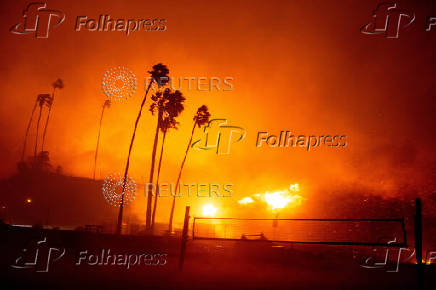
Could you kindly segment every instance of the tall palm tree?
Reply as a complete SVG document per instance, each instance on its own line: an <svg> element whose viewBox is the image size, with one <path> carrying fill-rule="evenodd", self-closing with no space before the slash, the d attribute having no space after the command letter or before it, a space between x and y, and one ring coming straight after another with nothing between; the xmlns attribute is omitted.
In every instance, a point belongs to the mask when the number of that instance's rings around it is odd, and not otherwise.
<svg viewBox="0 0 436 290"><path fill-rule="evenodd" d="M181 165L178 176L175 188L175 193L177 193L182 172L187 156L188 153L191 146L194 133L196 126L199 128L204 125L208 123L210 118L210 114L208 110L207 106L203 105L202 106L198 108L197 112L193 119L194 120L194 124L185 154L184 158ZM172 227L175 205L176 196L174 193L172 204L170 215L169 226L169 233L173 232L172 231Z"/></svg>
<svg viewBox="0 0 436 290"><path fill-rule="evenodd" d="M178 123L175 118L184 110L183 101L184 103L185 99L180 91L172 92L170 89L166 89L163 94L159 93L155 94L152 98L153 102L150 107L150 111L154 114L158 110L158 122L155 137L155 141L157 141L157 136L160 128L160 130L163 134L161 149L157 173L156 186L157 191L154 202L151 225L151 230L154 227L158 194L159 194L159 179L162 161L164 145L167 132L171 128L176 128ZM152 156L152 163L151 176L154 170L154 161L155 156ZM149 191L147 195L152 197ZM154 146L157 146L157 142L155 142Z"/></svg>
<svg viewBox="0 0 436 290"><path fill-rule="evenodd" d="M40 109L39 110L39 114L37 122L36 133L35 143L34 152L34 159L36 159L37 155L38 140L39 130L39 126L42 113L42 108L44 104L47 104L47 102L50 97L50 95L48 94L39 94L38 97L37 101Z"/></svg>
<svg viewBox="0 0 436 290"><path fill-rule="evenodd" d="M167 84L169 79L168 78L169 71L167 67L160 63L153 66L153 70L149 72L151 76L151 80L147 87L144 97L142 101L138 115L135 122L134 129L131 140L129 148L128 154L124 176L123 181L123 187L120 206L119 210L117 230L117 234L121 233L123 210L124 194L126 186L130 160L131 151L133 146L134 141L139 120L141 116L143 107L145 103L148 92L154 82L158 82L158 86L162 86Z"/></svg>
<svg viewBox="0 0 436 290"><path fill-rule="evenodd" d="M54 101L55 91L58 87L58 89L62 89L64 86L63 82L61 79L57 79L52 85L53 89L51 97L50 96L47 100L47 104L49 108L48 114L46 120L43 135L41 151L44 151L45 138L49 121L53 103Z"/></svg>
<svg viewBox="0 0 436 290"><path fill-rule="evenodd" d="M159 194L159 183L160 173L165 142L169 124L169 118L165 118L161 123L160 129L161 129L163 135L162 139L161 148L158 166L157 172L156 183L155 182L156 193L153 207L152 218L152 222L151 227L153 231L155 223L155 218L157 206L157 201Z"/></svg>
<svg viewBox="0 0 436 290"><path fill-rule="evenodd" d="M36 99L35 98L35 103L33 107L31 115L27 126L24 141L22 153L21 158L22 163L24 161L24 157L26 148L27 140L31 125L34 113L38 105L38 102L40 97L38 95Z"/></svg>
<svg viewBox="0 0 436 290"><path fill-rule="evenodd" d="M100 136L101 130L103 117L105 109L106 108L110 108L111 102L108 98L104 103L102 107L102 110L99 124L99 128L98 132L96 148L95 152L94 165L93 179L95 180L96 168L97 164L98 148L99 150Z"/></svg>

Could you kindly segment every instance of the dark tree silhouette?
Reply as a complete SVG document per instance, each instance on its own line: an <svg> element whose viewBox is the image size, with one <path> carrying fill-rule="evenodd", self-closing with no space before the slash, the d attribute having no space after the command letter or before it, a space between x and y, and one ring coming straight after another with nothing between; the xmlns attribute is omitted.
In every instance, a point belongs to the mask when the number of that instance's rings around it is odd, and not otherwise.
<svg viewBox="0 0 436 290"><path fill-rule="evenodd" d="M162 161L163 154L165 141L166 139L166 135L168 128L168 118L167 118L163 120L162 119L161 125L160 127L163 135L161 144L161 148L158 166L155 186L156 190L156 193L154 201L152 216L152 222L151 227L153 231L155 224L155 219L157 207L157 201L159 194L159 183L160 173Z"/></svg>
<svg viewBox="0 0 436 290"><path fill-rule="evenodd" d="M138 115L135 122L134 129L131 140L129 148L128 154L124 176L123 181L123 187L119 212L117 230L117 234L121 233L123 210L124 194L126 186L130 160L131 153L136 133L137 128L142 112L146 99L148 92L155 80L158 84L158 86L162 86L168 83L168 75L169 71L167 67L160 63L153 66L153 70L149 72L151 76L151 80L147 87L144 97L142 101Z"/></svg>
<svg viewBox="0 0 436 290"><path fill-rule="evenodd" d="M46 151L40 151L37 156L36 159L33 160L33 165L31 166L35 169L36 169L41 172L48 172L52 170L52 166L49 157L49 153Z"/></svg>
<svg viewBox="0 0 436 290"><path fill-rule="evenodd" d="M24 141L23 148L21 158L21 162L24 162L24 157L26 148L27 140L31 125L34 113L38 105L39 99L40 97L38 96L35 101L35 103L33 107L31 115L27 126Z"/></svg>
<svg viewBox="0 0 436 290"><path fill-rule="evenodd" d="M42 108L44 104L47 104L47 102L50 97L50 95L48 94L42 94L38 95L38 104L40 109L39 110L39 114L37 122L36 133L35 143L34 152L34 158L36 161L37 155L38 140L39 130L39 126L42 113Z"/></svg>
<svg viewBox="0 0 436 290"><path fill-rule="evenodd" d="M97 140L96 149L95 151L94 164L93 178L95 181L96 170L98 153L99 147L101 130L102 126L102 122L104 114L105 108L109 108L111 104L111 102L108 98L104 103L102 107L102 110L99 125Z"/></svg>
<svg viewBox="0 0 436 290"><path fill-rule="evenodd" d="M182 172L189 150L191 146L194 133L196 126L199 128L204 125L208 123L210 118L210 114L208 110L207 106L203 105L202 106L198 108L197 112L193 119L194 120L194 124L185 154L185 155L180 168L175 187L175 193L177 193ZM169 224L169 233L173 232L172 231L172 226L175 207L176 194L174 194L172 204L170 215Z"/></svg>
<svg viewBox="0 0 436 290"><path fill-rule="evenodd" d="M61 79L57 79L52 85L53 89L51 97L50 96L47 100L47 104L49 108L49 109L46 120L43 135L42 142L41 151L44 151L44 147L46 134L49 121L53 103L54 102L55 92L56 88L61 89L64 87L63 81Z"/></svg>
<svg viewBox="0 0 436 290"><path fill-rule="evenodd" d="M166 135L170 128L176 128L178 123L175 118L184 110L183 103L185 99L180 91L176 91L174 92L167 88L163 93L159 92L152 96L153 102L149 108L153 115L157 110L158 114L158 121L156 129L154 147L157 147L159 129L163 134L161 150L157 172L156 189L157 191L155 197L152 218L151 228L153 229L155 222L156 209L158 194L159 194L158 187L159 179L162 161L163 152ZM152 182L152 175L154 171L154 159L155 161L156 148L153 149L152 164L150 182ZM149 191L149 196L152 196Z"/></svg>

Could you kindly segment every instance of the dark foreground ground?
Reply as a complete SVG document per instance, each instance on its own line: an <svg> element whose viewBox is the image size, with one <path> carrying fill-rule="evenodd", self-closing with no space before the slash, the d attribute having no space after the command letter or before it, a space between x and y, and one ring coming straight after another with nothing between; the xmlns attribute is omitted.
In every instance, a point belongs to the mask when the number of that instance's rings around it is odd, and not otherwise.
<svg viewBox="0 0 436 290"><path fill-rule="evenodd" d="M387 266L376 269L363 268L359 265L373 253L373 249L358 249L349 247L327 246L294 246L274 244L266 242L240 242L188 241L184 266L181 272L178 268L181 240L176 238L145 236L120 236L70 231L32 229L3 226L1 230L0 252L1 256L1 289L244 289L357 289L387 289L406 290L417 289L417 283L415 265L409 262L400 264L398 272L386 272L396 270L395 255L390 255L391 262ZM110 249L111 253L121 254L119 265L104 264L101 260L95 265L88 265L87 262L93 263L102 250ZM426 266L424 275L425 289L436 289L436 266ZM131 255L131 264L139 254L149 254L143 257L142 265L123 265L125 255ZM87 261L80 257L89 257L89 254L96 254ZM39 249L37 262L34 258L37 247ZM380 258L385 252L379 249ZM35 242L46 240L38 245ZM65 255L61 255L65 248Z"/></svg>

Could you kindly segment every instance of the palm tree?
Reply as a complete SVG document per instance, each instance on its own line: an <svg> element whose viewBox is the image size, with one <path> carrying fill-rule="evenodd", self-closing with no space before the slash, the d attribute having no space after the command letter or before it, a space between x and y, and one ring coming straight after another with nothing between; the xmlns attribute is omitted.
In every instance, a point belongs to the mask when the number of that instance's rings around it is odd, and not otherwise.
<svg viewBox="0 0 436 290"><path fill-rule="evenodd" d="M142 110L146 100L146 97L150 88L155 80L158 84L158 86L162 86L167 84L168 80L168 75L169 71L167 67L160 63L153 66L153 70L149 72L151 76L151 80L147 87L144 97L142 101L138 115L135 122L134 129L131 140L129 148L128 154L124 176L123 183L123 187L119 212L117 230L117 234L121 233L122 220L123 210L124 194L127 181L127 178L129 167L131 151L133 146L134 141L139 120L141 116Z"/></svg>
<svg viewBox="0 0 436 290"><path fill-rule="evenodd" d="M210 114L208 110L207 106L203 105L202 106L198 108L197 112L193 119L194 121L194 125L192 130L190 139L186 150L185 155L180 168L177 180L175 189L175 193L177 193L182 172L187 156L188 153L191 146L194 133L196 126L199 128L204 125L208 123L210 118ZM172 231L172 227L175 205L175 199L176 197L174 193L172 204L170 215L169 226L169 233L173 232Z"/></svg>
<svg viewBox="0 0 436 290"><path fill-rule="evenodd" d="M39 126L42 112L42 108L44 104L47 104L48 100L50 97L50 95L48 94L39 94L37 100L40 109L39 110L39 114L37 122L36 133L35 143L34 152L34 159L36 159L37 155L37 149L39 130Z"/></svg>
<svg viewBox="0 0 436 290"><path fill-rule="evenodd" d="M49 121L51 111L54 99L55 93L55 91L57 88L62 89L64 86L63 82L61 79L57 79L52 85L53 89L51 97L50 96L47 100L47 104L49 108L48 114L46 120L43 135L41 151L44 151L45 138Z"/></svg>
<svg viewBox="0 0 436 290"><path fill-rule="evenodd" d="M159 93L155 94L152 98L153 102L150 107L150 111L154 114L158 110L158 122L155 137L155 142L158 138L157 136L160 129L163 134L161 149L157 173L156 186L157 190L154 203L151 225L151 229L153 229L155 222L156 209L157 205L157 200L159 192L159 179L162 161L165 140L167 132L171 128L176 128L178 123L175 118L184 110L183 101L184 103L185 99L180 91L173 92L169 89L166 89L163 94ZM152 180L152 176L154 169L154 162L155 156L152 157L151 182ZM147 195L152 197L149 191ZM157 142L154 143L155 146L157 146ZM156 153L155 149L153 153Z"/></svg>
<svg viewBox="0 0 436 290"><path fill-rule="evenodd" d="M37 107L38 103L40 97L38 96L35 101L35 103L33 107L31 115L27 126L24 141L23 148L21 158L21 162L25 161L24 160L24 157L26 148L27 140L31 125L34 113Z"/></svg>
<svg viewBox="0 0 436 290"><path fill-rule="evenodd" d="M93 179L95 180L96 169L97 163L97 159L99 146L101 129L102 125L103 116L104 114L105 108L110 108L111 102L108 98L104 103L102 107L101 118L100 118L98 134L96 148L95 152L94 165Z"/></svg>
<svg viewBox="0 0 436 290"><path fill-rule="evenodd" d="M164 146L166 138L166 134L169 128L169 118L165 118L161 123L160 128L163 134L161 148L158 166L157 173L156 182L155 184L156 192L153 209L152 216L152 222L151 227L153 231L155 223L155 218L157 206L157 201L159 193L159 180L161 167L164 148Z"/></svg>

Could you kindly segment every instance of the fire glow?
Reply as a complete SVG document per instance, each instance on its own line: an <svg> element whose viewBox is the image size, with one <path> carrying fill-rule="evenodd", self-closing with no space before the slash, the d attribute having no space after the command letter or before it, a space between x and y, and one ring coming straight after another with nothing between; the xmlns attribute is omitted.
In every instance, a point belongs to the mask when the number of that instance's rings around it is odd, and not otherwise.
<svg viewBox="0 0 436 290"><path fill-rule="evenodd" d="M244 205L250 204L256 201L260 201L264 202L273 210L282 209L288 206L297 206L301 205L302 200L302 196L295 193L300 191L299 184L291 184L289 189L275 191L273 192L266 192L263 194L255 194L250 197L245 197L239 200L238 203Z"/></svg>
<svg viewBox="0 0 436 290"><path fill-rule="evenodd" d="M208 204L203 206L203 211L202 211L204 216L209 217L214 217L217 211L217 207L216 209L212 204Z"/></svg>

